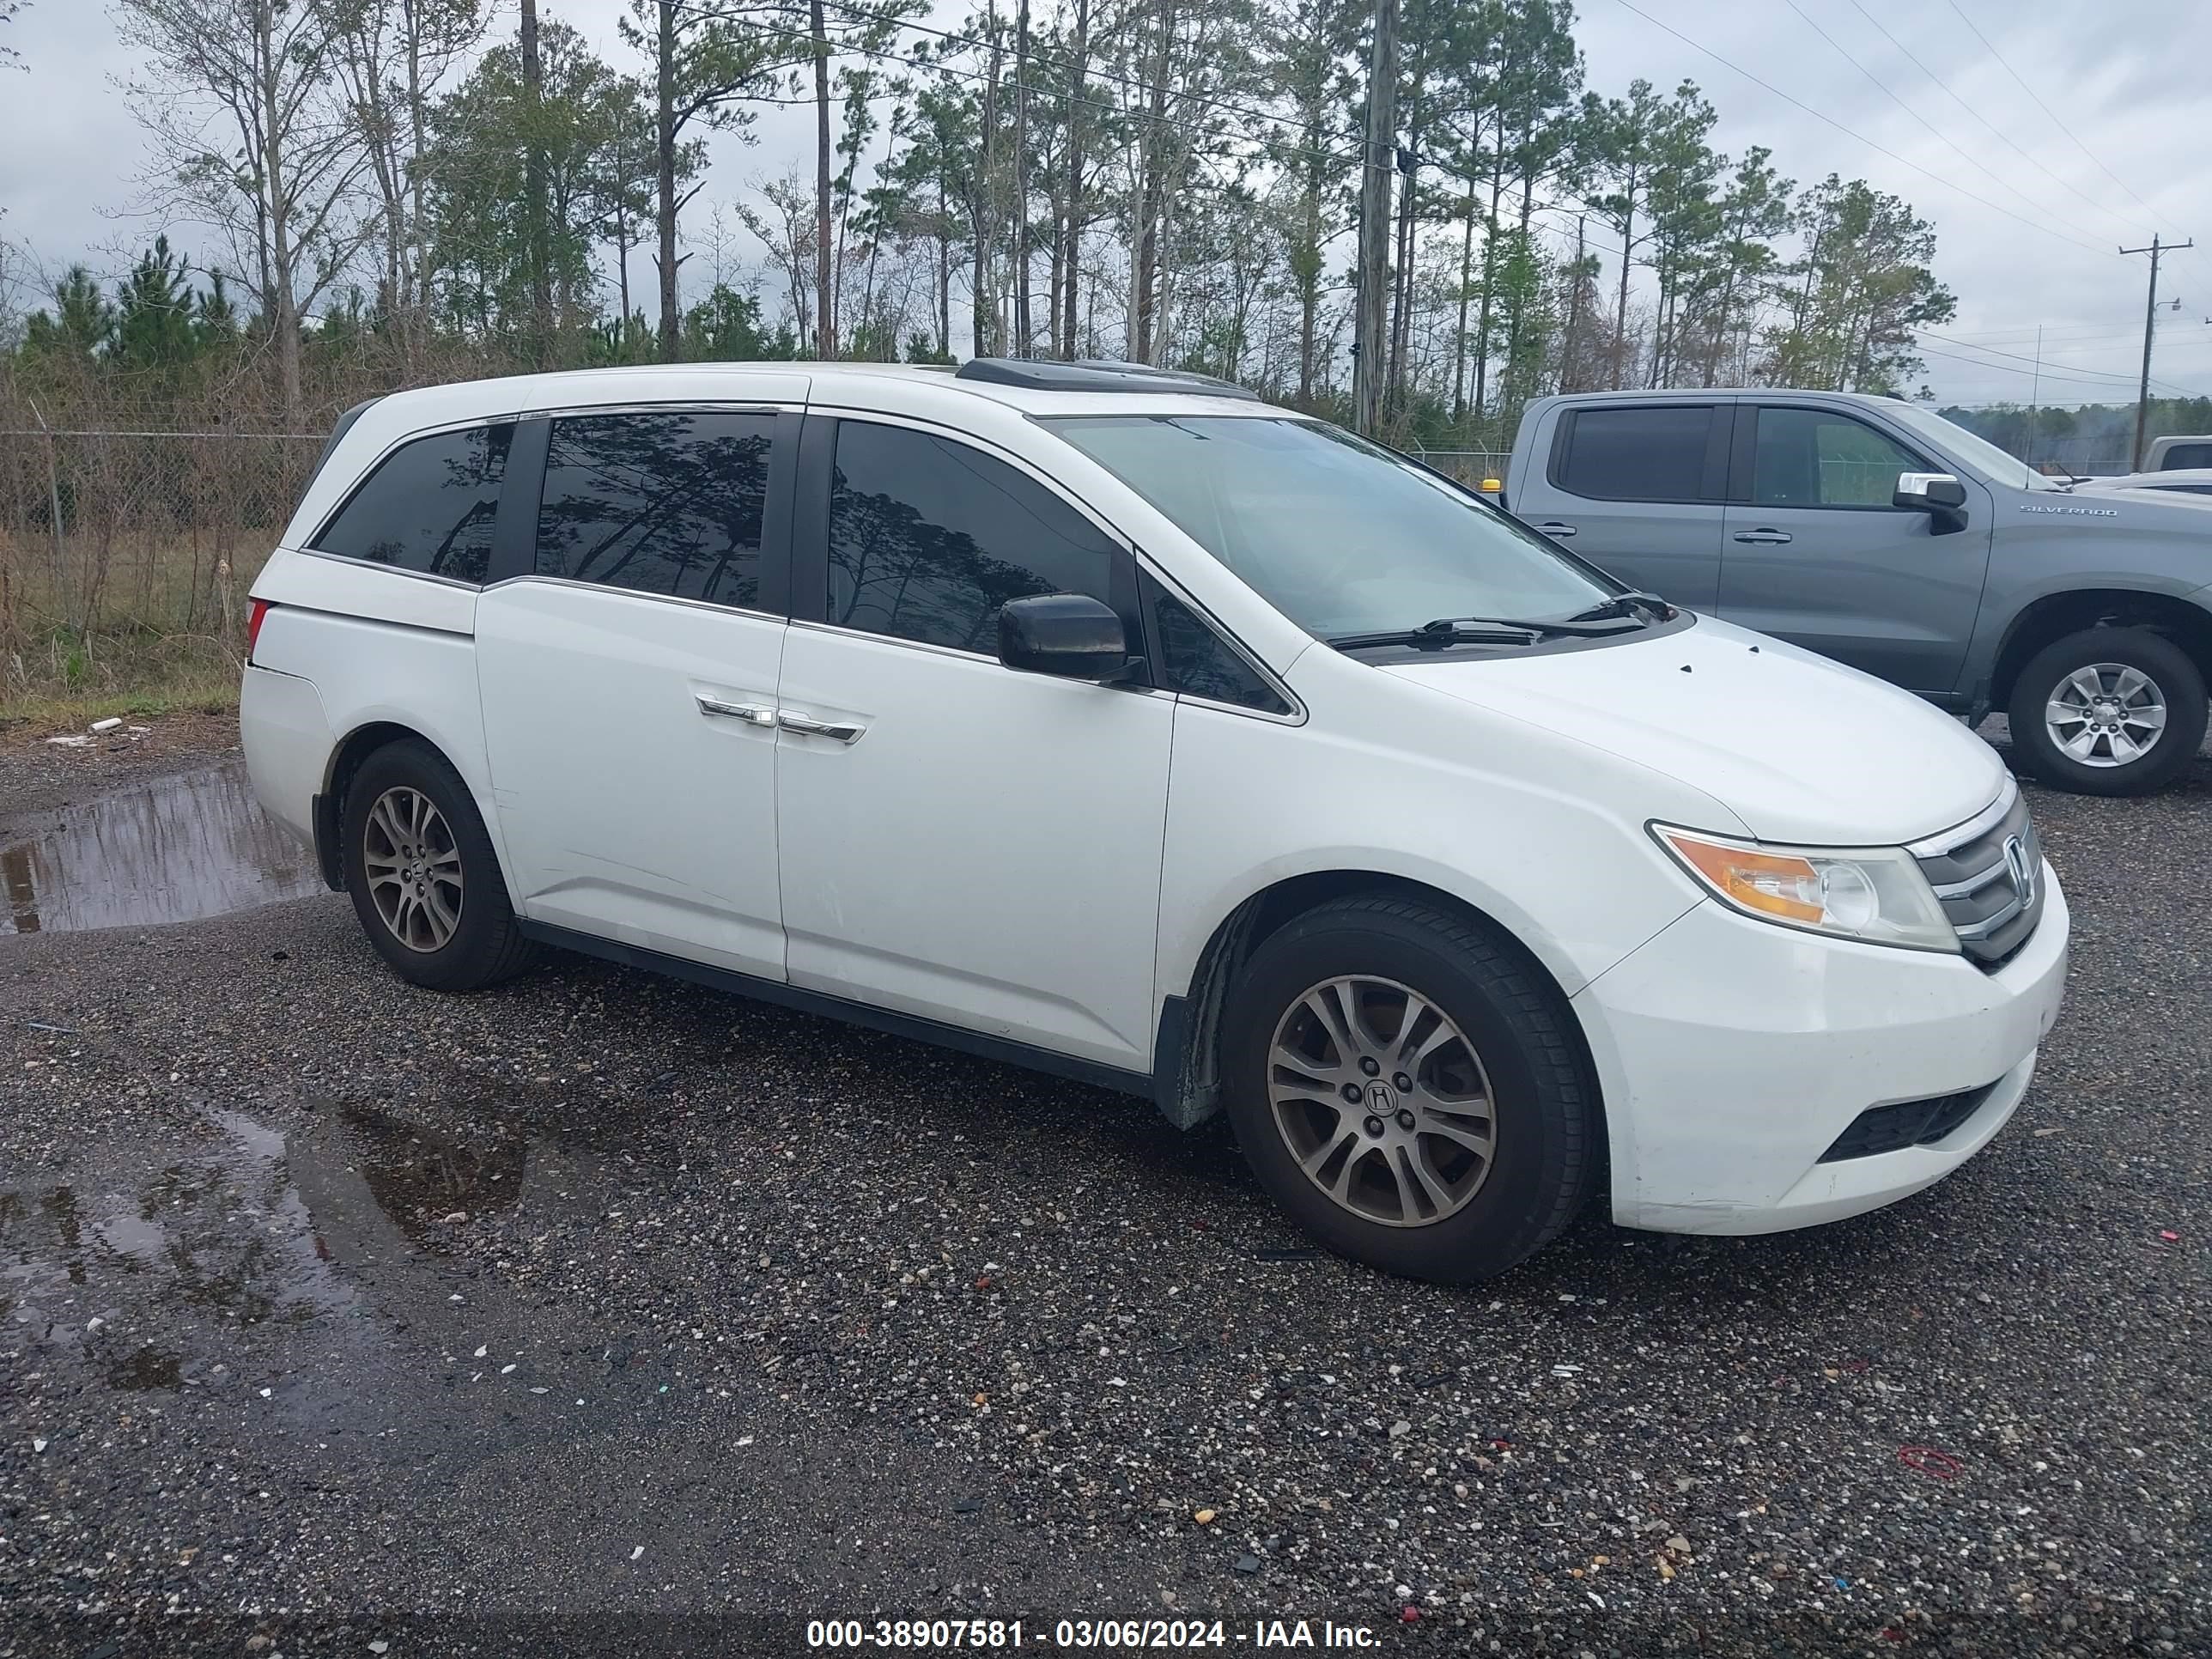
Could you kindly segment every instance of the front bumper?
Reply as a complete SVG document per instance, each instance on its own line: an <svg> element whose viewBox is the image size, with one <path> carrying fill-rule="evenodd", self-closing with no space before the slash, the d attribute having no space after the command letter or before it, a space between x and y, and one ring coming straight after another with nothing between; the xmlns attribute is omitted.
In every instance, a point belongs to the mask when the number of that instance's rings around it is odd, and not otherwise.
<svg viewBox="0 0 2212 1659"><path fill-rule="evenodd" d="M1621 1225L1681 1232L1747 1235L1814 1224L1870 1211L1935 1183L1978 1151L2002 1127L2026 1093L2040 1039L2055 1021L2063 996L2070 919L2063 894L2046 862L2047 901L2037 931L2002 969L1986 974L1959 957L1831 940L1743 917L1711 901L1699 905L1575 996L1607 1103L1614 1218ZM1823 1163L1822 1156L1869 1107L1986 1090L1971 1114L1933 1142Z"/></svg>

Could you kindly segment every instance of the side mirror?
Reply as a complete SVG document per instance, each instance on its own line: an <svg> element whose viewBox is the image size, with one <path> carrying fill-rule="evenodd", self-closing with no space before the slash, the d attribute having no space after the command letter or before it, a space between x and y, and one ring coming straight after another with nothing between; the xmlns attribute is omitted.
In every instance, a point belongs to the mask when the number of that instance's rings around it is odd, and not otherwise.
<svg viewBox="0 0 2212 1659"><path fill-rule="evenodd" d="M1018 599L1003 605L999 616L999 656L1003 665L1019 671L1101 684L1124 682L1143 668L1143 659L1131 657L1120 614L1097 599L1083 594L1059 593Z"/></svg>
<svg viewBox="0 0 2212 1659"><path fill-rule="evenodd" d="M1966 506L1967 498L1965 486L1956 476L1948 474L1907 471L1899 474L1891 503L1895 507L1948 514L1958 512Z"/></svg>

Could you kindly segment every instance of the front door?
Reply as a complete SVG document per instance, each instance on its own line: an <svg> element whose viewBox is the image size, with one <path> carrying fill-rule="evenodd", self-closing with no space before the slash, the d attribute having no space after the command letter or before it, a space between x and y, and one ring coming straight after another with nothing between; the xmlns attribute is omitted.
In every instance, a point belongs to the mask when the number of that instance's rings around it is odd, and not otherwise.
<svg viewBox="0 0 2212 1659"><path fill-rule="evenodd" d="M1007 669L996 658L997 611L1009 599L1044 592L1088 592L1115 606L1137 639L1134 568L1127 550L1038 478L975 445L913 425L810 417L805 499L795 554L797 615L785 649L779 704L785 726L776 753L783 917L792 983L1126 1070L1149 1068L1153 1025L1152 985L1174 701L1166 692L1065 681Z"/></svg>
<svg viewBox="0 0 2212 1659"><path fill-rule="evenodd" d="M1735 495L1726 515L1718 611L1725 619L1791 641L1914 691L1944 694L1955 689L1977 616L1990 548L1991 513L1986 491L1969 478L1968 525L1948 532L1924 511L1893 507L1889 502L1900 472L1938 471L1889 434L1847 413L1814 407L1765 406L1741 411Z"/></svg>
<svg viewBox="0 0 2212 1659"><path fill-rule="evenodd" d="M567 416L552 421L530 572L486 588L477 608L476 647L489 762L518 908L528 918L760 976L784 977L775 808L775 698L787 626L783 611L790 472L800 416L767 410L669 409Z"/></svg>

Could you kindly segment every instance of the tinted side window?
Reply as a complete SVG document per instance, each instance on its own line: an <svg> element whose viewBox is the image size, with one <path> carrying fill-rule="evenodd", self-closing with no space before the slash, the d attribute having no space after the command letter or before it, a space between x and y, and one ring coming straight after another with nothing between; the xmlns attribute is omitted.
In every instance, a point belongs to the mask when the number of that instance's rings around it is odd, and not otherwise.
<svg viewBox="0 0 2212 1659"><path fill-rule="evenodd" d="M750 607L758 605L763 518L775 416L768 413L672 410L563 418L552 424L537 533L536 568L538 573L644 592Z"/></svg>
<svg viewBox="0 0 2212 1659"><path fill-rule="evenodd" d="M1113 604L1111 580L1118 550L1082 515L1015 469L967 445L905 428L848 421L838 426L829 528L829 618L832 623L886 635L972 651L995 651L996 612L1009 600L1034 594L1077 592Z"/></svg>
<svg viewBox="0 0 2212 1659"><path fill-rule="evenodd" d="M1162 664L1161 684L1164 689L1272 714L1288 714L1293 712L1280 696L1194 611L1174 597L1160 592L1155 595L1153 611Z"/></svg>
<svg viewBox="0 0 2212 1659"><path fill-rule="evenodd" d="M2212 443L2172 445L2160 458L2160 470L2177 470L2185 468L2212 467Z"/></svg>
<svg viewBox="0 0 2212 1659"><path fill-rule="evenodd" d="M1762 407L1758 412L1752 496L1753 505L1774 507L1889 507L1899 472L1923 470L1917 459L1884 434L1854 419L1812 409Z"/></svg>
<svg viewBox="0 0 2212 1659"><path fill-rule="evenodd" d="M1553 482L1572 494L1598 499L1662 501L1694 501L1703 499L1706 459L1717 410L1706 406L1652 405L1635 408L1589 408L1571 411L1571 427Z"/></svg>
<svg viewBox="0 0 2212 1659"><path fill-rule="evenodd" d="M486 575L513 426L504 424L434 434L409 442L389 456L361 486L313 544L320 551L477 583Z"/></svg>

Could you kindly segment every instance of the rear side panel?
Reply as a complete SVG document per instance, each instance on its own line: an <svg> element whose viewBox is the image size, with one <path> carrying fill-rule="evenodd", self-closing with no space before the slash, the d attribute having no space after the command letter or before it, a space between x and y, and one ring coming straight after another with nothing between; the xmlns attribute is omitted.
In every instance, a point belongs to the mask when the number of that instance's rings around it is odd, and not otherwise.
<svg viewBox="0 0 2212 1659"><path fill-rule="evenodd" d="M418 734L443 753L465 780L504 863L506 857L487 769L472 639L466 632L390 622L374 615L342 616L313 606L331 604L328 591L308 583L291 589L281 580L275 592L257 584L256 595L276 602L262 626L247 678L253 701L241 708L241 729L260 798L289 823L299 777L312 769L314 794L327 790L337 751L348 738L370 726L389 725ZM472 628L475 590L364 571L373 587L358 599L364 610L404 610L417 592L438 594L449 616ZM301 758L282 759L298 741L297 695L286 705L276 687L257 681L262 673L271 682L289 675L306 683L319 704L328 737L325 750L312 769ZM260 730L262 710L271 706L289 710L276 737ZM272 565L289 559L334 570L348 569L339 562L281 553ZM260 767L268 763L280 794L262 791ZM297 591L306 595L301 603L287 604L279 593Z"/></svg>
<svg viewBox="0 0 2212 1659"><path fill-rule="evenodd" d="M335 739L315 685L306 678L250 663L244 672L240 712L241 742L253 791L263 809L303 841L313 842L313 807L315 796L322 791Z"/></svg>

